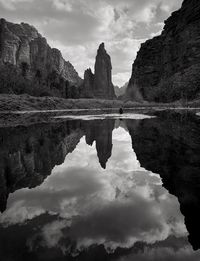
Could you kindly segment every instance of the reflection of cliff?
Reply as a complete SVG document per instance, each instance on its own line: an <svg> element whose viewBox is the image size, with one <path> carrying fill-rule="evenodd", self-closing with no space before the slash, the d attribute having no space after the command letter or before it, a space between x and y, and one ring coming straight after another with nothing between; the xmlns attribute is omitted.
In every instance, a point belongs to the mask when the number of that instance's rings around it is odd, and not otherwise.
<svg viewBox="0 0 200 261"><path fill-rule="evenodd" d="M88 145L92 145L94 141L96 141L96 145L97 155L99 159L100 165L101 163L102 168L106 169L106 164L111 155L112 151L112 132L114 128L115 121L113 120L105 121L97 120L99 121L88 122L85 124L86 142Z"/></svg>
<svg viewBox="0 0 200 261"><path fill-rule="evenodd" d="M0 129L0 207L0 211L4 211L6 207L7 198L10 193L18 189L27 187L31 188L41 184L46 177L51 174L51 172L55 165L63 164L66 154L73 151L83 134L81 130L79 122L69 122L64 124L50 125L41 125L25 127L21 127L9 129Z"/></svg>
<svg viewBox="0 0 200 261"><path fill-rule="evenodd" d="M200 243L199 239L200 231L199 223L200 217L200 148L200 124L196 117L190 115L168 114L160 113L164 115L151 120L141 121L139 125L133 124L133 121L127 121L127 126L132 139L133 147L139 161L144 168L160 175L164 186L169 192L177 197L180 203L180 207L185 219L186 226L189 233L189 241L195 249L200 249Z"/></svg>

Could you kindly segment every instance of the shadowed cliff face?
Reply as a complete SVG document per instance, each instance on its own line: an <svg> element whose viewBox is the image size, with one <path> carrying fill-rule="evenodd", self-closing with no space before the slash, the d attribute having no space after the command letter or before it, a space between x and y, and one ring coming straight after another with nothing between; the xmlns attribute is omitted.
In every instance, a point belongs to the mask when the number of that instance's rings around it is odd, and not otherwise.
<svg viewBox="0 0 200 261"><path fill-rule="evenodd" d="M102 43L99 47L96 58L95 66L94 85L94 89L95 97L104 98L109 98L111 99L115 97L114 91L114 87L112 83L112 77L111 72L112 74L112 68L110 56L107 53L104 46L104 43Z"/></svg>
<svg viewBox="0 0 200 261"><path fill-rule="evenodd" d="M40 125L7 129L0 129L0 204L0 211L4 211L6 207L7 198L9 194L19 189L27 187L30 188L40 185L51 172L55 165L62 164L66 155L74 150L80 139L83 135L79 122L68 122L67 124L47 125Z"/></svg>
<svg viewBox="0 0 200 261"><path fill-rule="evenodd" d="M165 21L164 29L161 35L149 40L142 44L132 68L132 74L127 91L127 95L133 99L137 99L141 96L143 99L151 101L164 102L168 102L180 99L194 99L200 91L199 87L200 79L200 64L199 60L200 54L200 43L199 39L200 35L200 18L199 14L200 10L200 2L197 0L185 0L180 10L173 13L170 18Z"/></svg>
<svg viewBox="0 0 200 261"><path fill-rule="evenodd" d="M107 53L105 49L104 43L101 43L99 47L97 53L95 64L95 70L94 75L91 70L92 69L86 69L84 77L84 81L81 92L83 97L105 99L112 99L116 98L112 81L112 68L110 56Z"/></svg>
<svg viewBox="0 0 200 261"><path fill-rule="evenodd" d="M126 122L128 130L132 138L132 144L139 161L144 168L160 175L163 181L163 185L169 192L177 197L180 203L181 211L185 217L185 222L189 235L189 240L194 249L199 249L200 245L199 241L200 227L199 223L200 217L200 152L200 122L196 117L191 115L171 114L164 114L150 121L142 121L136 125L129 121Z"/></svg>

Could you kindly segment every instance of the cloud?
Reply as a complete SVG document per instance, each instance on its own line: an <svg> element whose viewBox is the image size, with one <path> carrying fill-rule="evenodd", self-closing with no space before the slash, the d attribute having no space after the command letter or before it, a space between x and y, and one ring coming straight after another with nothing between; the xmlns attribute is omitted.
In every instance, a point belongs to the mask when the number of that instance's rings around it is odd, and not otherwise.
<svg viewBox="0 0 200 261"><path fill-rule="evenodd" d="M61 48L64 58L72 62L82 77L85 69L89 67L93 68L97 47L101 42L105 42L113 62L113 78L114 84L122 85L129 79L131 72L131 65L134 60L141 41L153 36L161 29L156 26L165 20L170 14L174 10L180 7L182 0L169 1L167 0L123 0L106 0L102 1L98 0L78 0L74 1L70 0L0 0L0 16L14 22L24 21L34 25L47 39L53 47Z"/></svg>
<svg viewBox="0 0 200 261"><path fill-rule="evenodd" d="M177 249L176 250L169 246L163 247L158 247L154 249L147 247L142 251L138 251L138 253L134 253L129 255L128 256L117 259L117 261L130 261L134 260L141 261L161 261L159 260L166 261L170 261L168 260L175 261L186 261L190 260L191 261L195 261L199 260L200 256L200 251L194 252L190 246L185 245L183 246L182 246Z"/></svg>

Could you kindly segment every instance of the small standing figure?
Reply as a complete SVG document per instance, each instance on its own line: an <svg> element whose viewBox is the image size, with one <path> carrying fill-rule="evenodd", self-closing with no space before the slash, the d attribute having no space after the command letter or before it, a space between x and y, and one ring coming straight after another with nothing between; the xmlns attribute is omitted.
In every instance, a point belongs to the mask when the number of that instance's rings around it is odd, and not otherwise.
<svg viewBox="0 0 200 261"><path fill-rule="evenodd" d="M123 114L123 109L121 107L119 110L120 115L121 114Z"/></svg>

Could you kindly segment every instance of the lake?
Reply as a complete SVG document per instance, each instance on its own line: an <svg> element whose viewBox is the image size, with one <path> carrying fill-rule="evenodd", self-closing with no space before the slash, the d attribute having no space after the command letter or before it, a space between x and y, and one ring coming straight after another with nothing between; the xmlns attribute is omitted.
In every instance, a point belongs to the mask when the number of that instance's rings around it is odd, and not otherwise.
<svg viewBox="0 0 200 261"><path fill-rule="evenodd" d="M6 127L0 128L0 260L4 261L43 260L65 261L63 260L92 261L114 260L119 261L169 261L185 260L200 261L200 118L196 115L189 112L176 113L172 111L161 111L153 115L131 114L123 115L69 116L63 115L54 117L56 122L31 124L26 126Z"/></svg>

